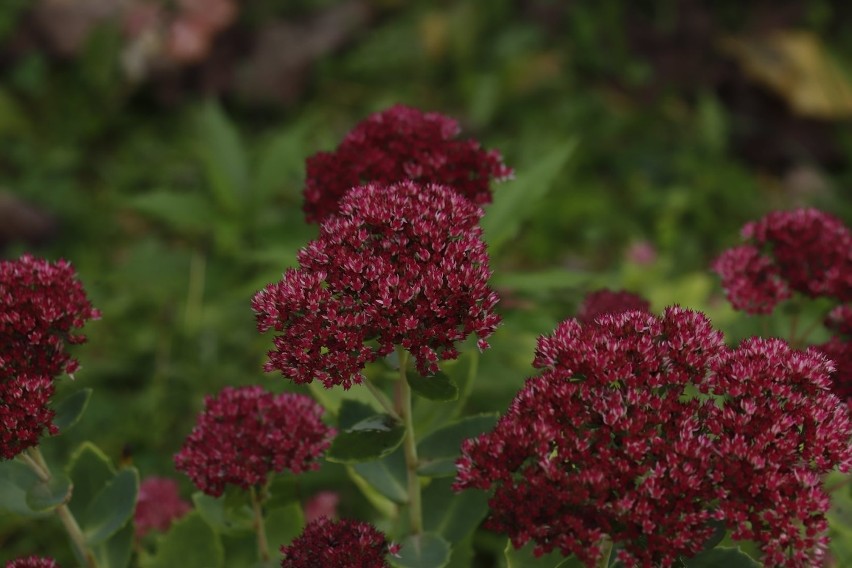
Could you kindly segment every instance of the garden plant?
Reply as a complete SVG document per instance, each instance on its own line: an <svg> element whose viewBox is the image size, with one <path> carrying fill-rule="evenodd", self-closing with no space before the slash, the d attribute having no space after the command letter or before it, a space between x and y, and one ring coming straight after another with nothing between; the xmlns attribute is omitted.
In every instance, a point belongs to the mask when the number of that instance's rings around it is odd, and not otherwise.
<svg viewBox="0 0 852 568"><path fill-rule="evenodd" d="M92 440L74 449L65 463L50 463L39 447L84 420L91 391L74 355L89 347L80 332L111 316L92 305L69 260L50 261L27 255L0 263L0 510L32 520L31 531L51 522L61 524L68 539L6 564L10 568L56 567L54 550L69 545L78 564L87 568L150 567L362 567L438 568L474 566L477 539L498 538L508 567L812 567L830 561L830 502L850 496L847 473L852 463L852 232L836 216L810 207L773 212L744 226L741 244L721 252L712 265L733 308L768 325L763 336L728 341L703 312L672 304L655 313L646 299L625 290L591 289L581 305L525 353L530 373L507 408L483 409L470 400L475 386L490 381L479 365L498 350L526 348L489 342L501 326L500 295L491 285L490 249L511 246L500 182L516 175L498 152L462 136L456 120L398 104L365 118L333 149L307 159L303 213L318 231L298 252L295 265L244 301L268 345L267 381L285 381L292 391L274 392L267 385L229 386L208 395L173 461L174 469L141 479L134 465L115 463ZM336 513L336 493L319 494L309 503L301 499L300 483L328 463L343 465L350 482L370 505L359 519ZM57 383L75 380L75 391L54 401ZM189 501L180 495L180 475L196 488Z"/></svg>

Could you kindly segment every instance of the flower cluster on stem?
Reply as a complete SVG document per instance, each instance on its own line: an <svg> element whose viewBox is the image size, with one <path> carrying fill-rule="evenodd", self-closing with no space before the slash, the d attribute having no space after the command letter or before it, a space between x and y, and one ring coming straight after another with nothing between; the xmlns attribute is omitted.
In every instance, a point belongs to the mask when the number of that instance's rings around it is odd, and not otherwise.
<svg viewBox="0 0 852 568"><path fill-rule="evenodd" d="M385 535L368 523L345 519L335 522L325 516L307 524L300 536L295 539L289 546L281 546L281 552L284 557L281 564L281 568L314 568L320 566L345 566L349 568L390 568L385 555L395 553L398 547L389 543Z"/></svg>

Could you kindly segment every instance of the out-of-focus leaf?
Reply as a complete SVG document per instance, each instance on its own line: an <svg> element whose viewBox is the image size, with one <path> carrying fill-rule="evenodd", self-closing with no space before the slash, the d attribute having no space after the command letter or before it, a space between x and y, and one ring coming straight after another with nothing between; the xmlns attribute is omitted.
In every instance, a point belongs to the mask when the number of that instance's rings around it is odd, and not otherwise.
<svg viewBox="0 0 852 568"><path fill-rule="evenodd" d="M455 462L460 454L461 443L465 440L476 436L492 428L496 423L499 416L495 414L484 414L466 417L440 428L423 439L418 445L418 458L420 465L418 471L421 475L438 477L451 476L456 473Z"/></svg>
<svg viewBox="0 0 852 568"><path fill-rule="evenodd" d="M69 507L74 515L79 519L83 513L103 487L115 477L115 469L107 456L96 446L90 442L85 442L72 454L67 472L74 486Z"/></svg>
<svg viewBox="0 0 852 568"><path fill-rule="evenodd" d="M826 119L852 117L852 84L844 71L831 57L819 38L811 32L785 30L763 37L729 37L722 40L721 49L734 57L749 77L773 90L786 101L795 112L804 116Z"/></svg>
<svg viewBox="0 0 852 568"><path fill-rule="evenodd" d="M96 559L98 568L125 568L129 565L132 553L132 546L134 538L134 524L128 521L123 528L113 535L105 542L92 548L93 553Z"/></svg>
<svg viewBox="0 0 852 568"><path fill-rule="evenodd" d="M235 126L228 118L217 101L207 100L197 114L196 127L201 156L213 195L219 207L224 211L235 212L239 210L241 201L248 190L249 172L246 151Z"/></svg>
<svg viewBox="0 0 852 568"><path fill-rule="evenodd" d="M216 216L208 201L199 195L161 190L136 196L126 202L129 207L157 221L165 224L170 228L177 231L184 231L197 234L212 232L216 223Z"/></svg>
<svg viewBox="0 0 852 568"><path fill-rule="evenodd" d="M395 502L402 504L408 502L407 485L407 472L403 450L399 448L380 460L354 464L353 469L380 493Z"/></svg>
<svg viewBox="0 0 852 568"><path fill-rule="evenodd" d="M157 539L156 553L142 563L143 568L173 568L179 566L183 568L224 568L225 551L218 536L204 521L198 513L192 512L174 523L168 532Z"/></svg>
<svg viewBox="0 0 852 568"><path fill-rule="evenodd" d="M113 479L102 488L90 503L81 519L81 527L89 545L96 545L104 542L122 528L134 512L139 485L139 476L135 468L128 468L118 472Z"/></svg>
<svg viewBox="0 0 852 568"><path fill-rule="evenodd" d="M57 404L55 411L54 423L59 430L60 434L66 431L78 422L87 407L92 392L92 388L85 388L77 391L67 397Z"/></svg>
<svg viewBox="0 0 852 568"><path fill-rule="evenodd" d="M433 401L446 402L456 400L459 395L459 391L458 387L449 376L443 373L439 372L431 376L425 377L415 373L411 373L407 374L407 381L413 392L422 397Z"/></svg>
<svg viewBox="0 0 852 568"><path fill-rule="evenodd" d="M432 533L423 533L418 535L412 535L403 540L398 555L390 558L392 564L400 568L442 568L449 562L451 549L449 543L439 535Z"/></svg>
<svg viewBox="0 0 852 568"><path fill-rule="evenodd" d="M27 495L30 489L39 483L39 478L26 464L13 460L0 461L0 515L9 513L27 517L36 517L43 516L50 513L35 511L28 505Z"/></svg>
<svg viewBox="0 0 852 568"><path fill-rule="evenodd" d="M53 510L58 506L66 502L70 496L72 485L71 480L63 473L55 472L48 481L39 481L30 487L26 494L26 504L34 511L38 511Z"/></svg>
<svg viewBox="0 0 852 568"><path fill-rule="evenodd" d="M757 562L738 548L718 547L700 553L694 557L689 559L681 559L686 568L715 568L719 567L732 568L760 568L761 564Z"/></svg>
<svg viewBox="0 0 852 568"><path fill-rule="evenodd" d="M572 139L557 146L547 154L533 167L523 172L517 173L515 179L500 185L494 193L494 201L487 209L481 223L490 254L495 256L501 247L516 235L521 226L536 209L539 201L550 189L577 146L577 139Z"/></svg>

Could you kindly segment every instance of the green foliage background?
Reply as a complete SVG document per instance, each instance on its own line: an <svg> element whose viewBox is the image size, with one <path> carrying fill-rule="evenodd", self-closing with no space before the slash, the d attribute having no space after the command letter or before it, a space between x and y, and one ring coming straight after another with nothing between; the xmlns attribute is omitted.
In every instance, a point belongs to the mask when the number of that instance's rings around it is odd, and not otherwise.
<svg viewBox="0 0 852 568"><path fill-rule="evenodd" d="M741 224L774 208L808 203L852 220L848 191L852 142L842 121L826 122L827 135L844 153L844 160L823 171L833 190L801 198L779 189L781 173L748 163L731 143L743 128L713 86L672 83L628 44L629 2L572 3L550 30L511 0L406 3L374 0L380 16L342 48L316 61L297 103L253 105L235 96L217 97L190 89L178 100L164 105L147 85L131 86L119 71L120 34L110 26L96 30L75 60L53 58L36 48L2 62L0 80L0 188L50 212L59 223L55 236L37 247L12 241L2 253L12 259L24 252L72 261L103 318L87 326L88 344L75 350L83 365L75 382L63 379L58 398L84 386L95 389L86 417L64 438L44 442L44 453L62 460L83 440L92 439L114 460L132 461L143 475L175 476L171 458L189 431L205 396L227 385L262 384L273 390L303 390L261 370L272 337L257 334L249 304L252 294L296 263L296 253L317 231L302 220L301 197L305 157L332 148L358 120L397 101L459 118L464 135L501 150L517 179L496 187L497 201L486 216L504 323L480 360L479 379L460 414L502 411L531 370L536 337L571 315L585 292L597 287L627 288L651 298L655 311L675 302L706 311L733 339L760 331L758 323L733 313L725 304L707 263L736 240ZM0 560L52 546L61 535L42 522L38 528L0 517ZM304 498L325 487L342 491L342 512L369 517L369 503L347 481L345 466L328 463L298 487ZM841 61L852 62L852 44L832 26L833 2L813 1L799 26L821 36ZM266 1L245 9L238 24L249 30L273 16L300 17L336 3L332 0ZM675 1L637 3L653 33L670 34ZM744 29L750 13L737 2L721 2L709 13L733 33ZM26 13L26 1L0 6L0 42L11 42ZM638 243L650 243L657 257L647 265L630 260L627 251ZM501 557L503 541L477 534L476 548ZM820 166L818 157L801 152L800 163ZM419 430L427 434L431 416L423 410ZM782 329L784 314L767 324ZM181 478L187 496L191 485Z"/></svg>

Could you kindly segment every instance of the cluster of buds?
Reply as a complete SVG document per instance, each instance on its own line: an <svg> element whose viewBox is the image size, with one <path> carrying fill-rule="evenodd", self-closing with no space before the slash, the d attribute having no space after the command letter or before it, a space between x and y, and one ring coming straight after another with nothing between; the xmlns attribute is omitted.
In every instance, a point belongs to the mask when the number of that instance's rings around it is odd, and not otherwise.
<svg viewBox="0 0 852 568"><path fill-rule="evenodd" d="M827 497L819 486L819 476L837 466L844 470L852 466L851 425L845 408L828 389L830 363L816 351L795 351L779 340L751 340L732 350L701 313L670 307L661 318L637 311L601 316L590 326L574 320L564 321L551 336L540 338L534 364L545 372L527 381L493 431L464 443L455 488L494 489L487 526L508 534L516 547L532 540L540 553L557 549L590 565L599 561L605 540L620 546L618 556L625 566L673 565L678 558L696 555L713 532L715 522L725 523L735 538L758 541L770 566L818 565L825 551Z"/></svg>
<svg viewBox="0 0 852 568"><path fill-rule="evenodd" d="M86 337L75 332L89 320L100 318L99 312L92 307L71 265L66 260L53 263L26 255L15 261L0 261L0 428L0 458L11 459L29 447L37 446L43 433L55 434L58 430L53 423L54 411L47 406L55 390L54 381L62 373L72 374L80 365L67 351L67 345L83 343Z"/></svg>
<svg viewBox="0 0 852 568"><path fill-rule="evenodd" d="M386 554L395 554L400 546L388 542L386 536L368 523L345 519L335 522L326 517L322 517L309 523L300 535L288 546L281 546L281 552L284 556L281 568L312 568L318 566L344 566L354 568L391 568L386 559Z"/></svg>

